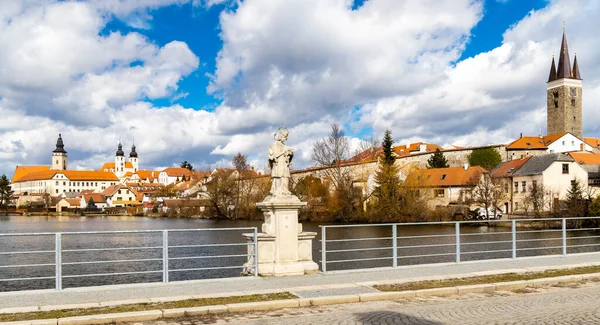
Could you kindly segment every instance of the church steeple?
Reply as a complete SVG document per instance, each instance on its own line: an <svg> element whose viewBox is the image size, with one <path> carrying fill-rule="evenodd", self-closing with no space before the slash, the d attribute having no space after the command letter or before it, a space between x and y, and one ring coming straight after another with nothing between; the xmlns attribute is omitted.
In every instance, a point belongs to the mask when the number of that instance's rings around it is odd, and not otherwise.
<svg viewBox="0 0 600 325"><path fill-rule="evenodd" d="M52 152L55 153L61 153L65 154L67 153L64 149L64 144L60 132L56 143L56 149Z"/></svg>
<svg viewBox="0 0 600 325"><path fill-rule="evenodd" d="M567 42L566 37L566 32L563 28L563 34L560 51L558 64L557 71L557 79L572 78L571 68Z"/></svg>
<svg viewBox="0 0 600 325"><path fill-rule="evenodd" d="M122 149L122 145L119 141L118 146L118 150L116 152L116 156L124 156L124 151Z"/></svg>
<svg viewBox="0 0 600 325"><path fill-rule="evenodd" d="M52 154L51 169L54 170L66 170L67 168L67 153L64 148L64 144L60 132L56 143L56 147Z"/></svg>
<svg viewBox="0 0 600 325"><path fill-rule="evenodd" d="M136 147L134 143L131 148L131 151L129 157L133 157L137 158L138 156L137 152L136 151Z"/></svg>
<svg viewBox="0 0 600 325"><path fill-rule="evenodd" d="M555 64L554 56L553 55L548 81L549 82L553 81L557 79L556 65Z"/></svg>
<svg viewBox="0 0 600 325"><path fill-rule="evenodd" d="M582 79L580 74L578 65L577 58L576 54L575 54L573 67L572 72L572 78L575 79L581 80Z"/></svg>

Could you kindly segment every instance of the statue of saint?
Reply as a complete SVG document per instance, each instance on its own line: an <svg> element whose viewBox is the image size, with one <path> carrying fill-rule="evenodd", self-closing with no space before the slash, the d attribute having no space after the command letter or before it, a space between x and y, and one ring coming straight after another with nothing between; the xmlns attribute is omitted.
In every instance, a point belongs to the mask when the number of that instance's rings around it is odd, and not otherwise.
<svg viewBox="0 0 600 325"><path fill-rule="evenodd" d="M271 170L272 184L270 195L274 197L291 195L289 189L290 167L293 157L293 149L284 144L288 137L288 130L284 127L278 129L274 135L275 141L269 148L269 154L268 158L269 166Z"/></svg>

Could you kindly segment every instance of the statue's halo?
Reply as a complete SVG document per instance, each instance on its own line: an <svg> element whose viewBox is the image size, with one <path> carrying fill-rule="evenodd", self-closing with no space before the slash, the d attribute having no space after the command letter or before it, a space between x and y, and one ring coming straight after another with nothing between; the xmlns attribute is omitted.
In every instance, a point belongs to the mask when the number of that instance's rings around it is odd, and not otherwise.
<svg viewBox="0 0 600 325"><path fill-rule="evenodd" d="M275 140L281 140L283 137L283 135L287 136L289 133L288 129L284 126L278 128L274 135Z"/></svg>

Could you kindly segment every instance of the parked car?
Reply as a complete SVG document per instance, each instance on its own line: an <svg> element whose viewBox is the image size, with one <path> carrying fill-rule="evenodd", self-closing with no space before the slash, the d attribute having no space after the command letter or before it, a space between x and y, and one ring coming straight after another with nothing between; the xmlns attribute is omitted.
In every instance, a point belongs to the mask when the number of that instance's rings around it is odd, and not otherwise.
<svg viewBox="0 0 600 325"><path fill-rule="evenodd" d="M488 213L486 216L486 209L484 208L479 208L478 210L477 208L478 219L482 219L483 220L488 218L488 214L490 219L498 219L502 218L502 214L501 210L492 208L488 208Z"/></svg>

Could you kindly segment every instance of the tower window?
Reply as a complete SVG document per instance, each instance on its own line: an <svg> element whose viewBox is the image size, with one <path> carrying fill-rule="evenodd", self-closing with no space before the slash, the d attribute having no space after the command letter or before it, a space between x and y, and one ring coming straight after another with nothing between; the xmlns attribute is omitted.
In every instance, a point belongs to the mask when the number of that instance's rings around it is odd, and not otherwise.
<svg viewBox="0 0 600 325"><path fill-rule="evenodd" d="M559 95L559 92L558 91L554 91L553 93L553 97L556 99L558 99Z"/></svg>
<svg viewBox="0 0 600 325"><path fill-rule="evenodd" d="M554 104L555 108L558 108L558 101L556 100L555 99Z"/></svg>
<svg viewBox="0 0 600 325"><path fill-rule="evenodd" d="M572 107L575 107L576 106L576 102L574 98L573 99L572 97L571 102Z"/></svg>

